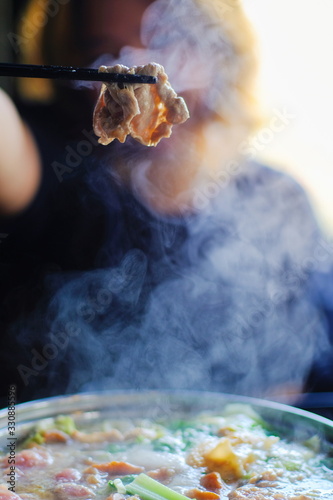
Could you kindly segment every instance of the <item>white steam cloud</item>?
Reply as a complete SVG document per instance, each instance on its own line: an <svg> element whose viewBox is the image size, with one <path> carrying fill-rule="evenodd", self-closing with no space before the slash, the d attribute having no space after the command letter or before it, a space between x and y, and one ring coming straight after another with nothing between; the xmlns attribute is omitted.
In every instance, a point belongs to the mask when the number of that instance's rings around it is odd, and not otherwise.
<svg viewBox="0 0 333 500"><path fill-rule="evenodd" d="M145 48L137 48L130 46L124 46L117 59L109 54L103 54L96 60L92 62L91 67L97 68L102 65L112 66L118 64L122 64L129 67L156 62L163 66L175 91L179 93L190 90L195 90L205 92L205 101L209 109L217 110L217 101L222 101L227 94L229 103L231 98L231 91L237 80L238 69L233 48L228 41L228 37L224 36L219 23L213 24L211 19L195 6L192 0L156 0L145 10L141 26L141 41ZM92 82L73 82L76 88L99 88L100 84ZM222 75L221 68L225 68ZM232 68L237 69L233 73Z"/></svg>
<svg viewBox="0 0 333 500"><path fill-rule="evenodd" d="M301 388L314 361L319 359L329 346L325 322L311 295L310 275L325 271L331 265L333 248L324 244L303 193L291 179L250 162L212 195L208 190L198 191L196 203L202 210L188 217L157 217L150 213L128 193L119 191L112 173L112 157L120 147L126 163L140 161L146 155L142 147L127 140L125 145L111 144L110 165L95 178L91 173L90 187L104 203L108 219L105 227L112 229L99 253L101 269L81 273L73 277L49 278L48 286L53 298L44 320L44 343L58 344L58 354L47 358L47 390L71 393L84 390L137 388L201 389L268 397L274 392ZM130 66L156 61L164 66L176 91L191 89L206 89L209 81L208 106L213 106L217 94L224 91L234 79L232 68L214 79L214 66L233 57L232 50L219 32L207 27L190 0L157 0L146 10L142 26L142 38L146 49L123 48L118 61L104 55L95 65L120 63ZM26 376L27 385L37 384L39 373ZM59 382L59 374L63 369L67 379ZM30 346L34 333L30 328L30 339L25 343ZM144 169L137 169L142 175L145 183Z"/></svg>
<svg viewBox="0 0 333 500"><path fill-rule="evenodd" d="M71 393L85 390L143 388L200 389L268 397L277 391L282 393L294 388L301 388L311 366L329 347L325 324L311 296L309 274L325 270L331 263L332 248L325 245L311 216L304 194L290 179L250 163L246 169L233 178L220 196L209 201L201 213L187 218L157 219L147 212L132 198L120 199L117 212L117 195L108 188L108 195L113 197L115 214L121 222L121 235L116 246L112 236L103 249L106 254L119 253L119 265L87 272L67 280L64 286L49 282L50 289L56 290L48 311L46 341L53 344L68 332L65 347L48 362L48 389L58 388L59 372L66 367L67 381L59 390ZM134 248L126 250L129 239Z"/></svg>

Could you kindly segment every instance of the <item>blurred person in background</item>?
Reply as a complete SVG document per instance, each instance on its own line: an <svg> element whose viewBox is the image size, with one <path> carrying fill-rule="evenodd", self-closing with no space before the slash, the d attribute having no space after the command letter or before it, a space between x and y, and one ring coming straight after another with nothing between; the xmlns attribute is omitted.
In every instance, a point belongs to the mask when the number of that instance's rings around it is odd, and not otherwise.
<svg viewBox="0 0 333 500"><path fill-rule="evenodd" d="M267 397L297 395L308 388L323 390L332 388L332 352L326 283L332 253L319 229L304 192L291 178L252 161L248 139L259 124L255 92L256 58L255 41L239 2L211 0L80 0L30 0L22 14L18 34L13 38L23 63L95 67L119 63L130 66L156 62L163 65L175 90L186 100L191 115L187 123L174 127L172 136L150 149L129 138L122 144L98 145L92 130L92 115L100 86L26 79L20 81L13 101L1 91L0 180L1 235L1 348L4 396L10 383L16 383L20 400L93 389L163 388L212 390ZM284 115L276 117L276 127L282 126Z"/></svg>

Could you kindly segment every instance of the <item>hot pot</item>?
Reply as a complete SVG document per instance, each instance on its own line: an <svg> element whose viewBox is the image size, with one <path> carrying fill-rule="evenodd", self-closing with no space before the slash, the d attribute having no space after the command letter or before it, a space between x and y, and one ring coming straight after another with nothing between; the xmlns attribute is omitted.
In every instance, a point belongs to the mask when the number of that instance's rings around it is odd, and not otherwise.
<svg viewBox="0 0 333 500"><path fill-rule="evenodd" d="M36 423L44 419L54 418L58 415L70 415L80 425L98 422L98 420L108 418L140 418L157 419L173 417L191 417L203 412L220 412L227 404L244 404L249 405L264 419L272 424L281 434L298 441L302 441L314 435L318 435L326 452L331 453L333 440L333 421L312 413L279 403L247 397L216 393L183 391L157 391L123 392L111 391L109 392L96 392L65 396L54 397L20 404L16 406L16 435L18 439L26 437ZM4 446L8 437L8 409L0 410L0 445Z"/></svg>
<svg viewBox="0 0 333 500"><path fill-rule="evenodd" d="M11 437L10 415L13 410L5 409L0 412L0 442L8 457L8 466L14 453L18 469L4 468L0 488L0 497L9 500L24 498L49 498L62 500L93 497L99 500L118 498L129 500L134 493L144 500L186 500L190 498L202 500L219 500L230 498L315 498L332 499L333 422L319 416L281 404L238 396L204 392L144 391L140 392L98 392L51 398L18 405L15 410L15 439ZM176 424L176 431L186 439L194 433L194 439L185 453L183 447L164 452L158 437L158 432L164 446L172 444L173 434L161 432L160 422ZM222 426L209 434L206 428L202 442L195 428L196 417L216 422L209 414L229 415ZM125 444L108 444L104 441L107 429L102 425L111 423L110 433ZM258 413L265 423L274 425L273 433L258 433ZM51 430L57 421L71 423L64 442L64 431ZM242 434L243 427L237 428L237 417L244 421L251 415L249 433ZM151 432L155 426L154 436L147 439L136 431ZM202 446L210 445L208 439L213 439L213 446L201 453ZM4 484L5 480L14 488L18 487L17 495ZM18 443L30 434L21 450ZM129 431L130 439L124 430L128 424L132 425ZM41 432L32 431L38 422ZM213 474L215 491L210 489ZM35 439L48 439L48 434L52 441L39 441ZM101 445L95 440L102 435ZM113 497L114 492L119 492L121 496ZM30 469L22 472L21 467ZM153 478L160 478L160 483Z"/></svg>

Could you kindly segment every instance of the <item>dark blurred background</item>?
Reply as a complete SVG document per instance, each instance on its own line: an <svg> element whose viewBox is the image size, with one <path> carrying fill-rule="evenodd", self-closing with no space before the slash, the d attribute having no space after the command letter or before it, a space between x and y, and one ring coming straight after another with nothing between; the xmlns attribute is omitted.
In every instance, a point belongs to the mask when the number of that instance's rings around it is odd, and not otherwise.
<svg viewBox="0 0 333 500"><path fill-rule="evenodd" d="M17 32L16 24L23 12L23 10L26 4L26 0L1 0L0 5L0 61L7 62L15 61L16 55L11 44L10 39L8 35ZM0 77L0 86L8 92L12 94L13 91L11 81L9 78Z"/></svg>

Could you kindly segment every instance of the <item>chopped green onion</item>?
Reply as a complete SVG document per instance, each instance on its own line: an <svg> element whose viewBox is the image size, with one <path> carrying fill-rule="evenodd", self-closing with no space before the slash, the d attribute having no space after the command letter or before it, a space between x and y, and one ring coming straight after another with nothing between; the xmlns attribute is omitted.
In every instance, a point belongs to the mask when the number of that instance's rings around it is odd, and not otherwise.
<svg viewBox="0 0 333 500"><path fill-rule="evenodd" d="M187 429L187 428L192 426L193 424L193 422L187 420L181 419L176 419L178 420L173 420L168 426L171 431L174 430L182 430Z"/></svg>
<svg viewBox="0 0 333 500"><path fill-rule="evenodd" d="M152 445L154 451L160 451L172 453L176 453L182 451L185 447L185 445L181 439L174 437L164 436L162 437L151 441Z"/></svg>
<svg viewBox="0 0 333 500"><path fill-rule="evenodd" d="M116 487L114 483L114 480L109 480L108 483L108 487L109 485L112 489L116 490Z"/></svg>
<svg viewBox="0 0 333 500"><path fill-rule="evenodd" d="M61 415L62 416L58 416L55 420L55 426L57 429L62 431L70 435L76 430L76 427L73 418L69 416L65 416Z"/></svg>
<svg viewBox="0 0 333 500"><path fill-rule="evenodd" d="M290 461L287 461L283 464L287 471L294 471L301 470L302 468L302 464Z"/></svg>
<svg viewBox="0 0 333 500"><path fill-rule="evenodd" d="M37 432L24 441L23 447L25 448L29 446L33 443L36 443L40 445L44 443L45 441L45 439L39 430L38 432Z"/></svg>
<svg viewBox="0 0 333 500"><path fill-rule="evenodd" d="M317 435L313 435L311 438L304 442L304 445L313 451L318 454L320 452L321 444L320 437Z"/></svg>
<svg viewBox="0 0 333 500"><path fill-rule="evenodd" d="M143 473L142 473L137 476L135 480L127 485L126 486L126 492L134 495L138 495L143 500L188 500L187 497L175 491L155 480Z"/></svg>
<svg viewBox="0 0 333 500"><path fill-rule="evenodd" d="M134 481L137 476L137 473L136 475L132 474L131 475L127 475L122 477L121 479L124 485L126 485Z"/></svg>
<svg viewBox="0 0 333 500"><path fill-rule="evenodd" d="M114 443L110 443L107 448L109 452L114 454L115 453L126 451L128 444L127 446L123 444Z"/></svg>
<svg viewBox="0 0 333 500"><path fill-rule="evenodd" d="M126 488L121 479L117 478L119 479L115 479L113 482L114 485L117 490L118 493L122 494L126 494Z"/></svg>
<svg viewBox="0 0 333 500"><path fill-rule="evenodd" d="M126 475L121 478L121 481L124 486L128 484L134 480L137 476L135 475ZM114 482L118 480L116 479L114 480L110 480L108 481L108 485L112 488L118 491L117 484Z"/></svg>
<svg viewBox="0 0 333 500"><path fill-rule="evenodd" d="M145 442L147 439L146 440L145 436L139 434L135 439L135 443L139 444Z"/></svg>

